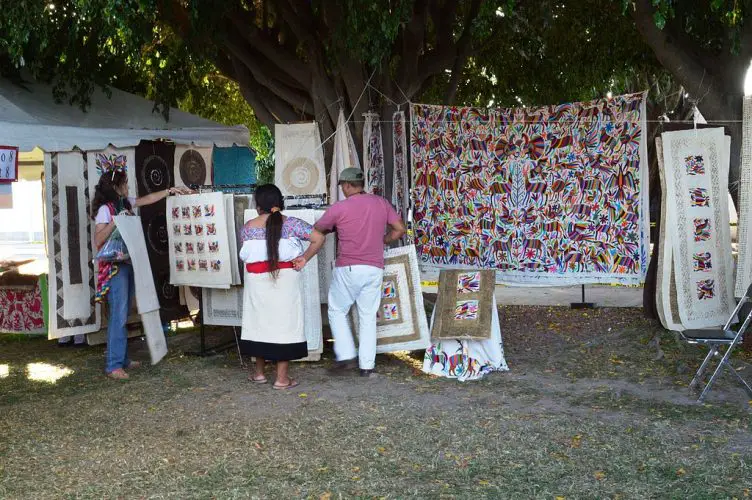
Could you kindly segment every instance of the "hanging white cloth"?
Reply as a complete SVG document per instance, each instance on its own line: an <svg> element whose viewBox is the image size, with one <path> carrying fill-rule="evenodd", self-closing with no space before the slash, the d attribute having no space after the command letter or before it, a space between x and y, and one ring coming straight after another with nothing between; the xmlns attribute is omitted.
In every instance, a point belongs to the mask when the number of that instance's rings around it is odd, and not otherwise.
<svg viewBox="0 0 752 500"><path fill-rule="evenodd" d="M345 120L344 111L340 108L334 141L333 154L331 167L329 188L330 204L345 199L344 195L339 185L339 175L345 168L361 168L360 163L354 141L348 125Z"/></svg>

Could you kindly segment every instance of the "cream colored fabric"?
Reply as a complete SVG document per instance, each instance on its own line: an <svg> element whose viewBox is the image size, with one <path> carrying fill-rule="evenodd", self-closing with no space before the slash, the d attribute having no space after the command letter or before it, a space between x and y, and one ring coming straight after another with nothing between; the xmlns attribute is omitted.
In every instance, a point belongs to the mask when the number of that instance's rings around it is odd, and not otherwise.
<svg viewBox="0 0 752 500"><path fill-rule="evenodd" d="M318 126L316 122L296 124L275 124L275 183L284 195L304 195L327 194L323 150Z"/></svg>
<svg viewBox="0 0 752 500"><path fill-rule="evenodd" d="M667 219L667 239L673 246L673 260L679 318L684 328L702 328L722 325L733 311L735 304L733 294L734 282L728 206L728 180L730 149L730 139L724 136L723 128L667 132L662 134L663 152L666 179ZM710 225L706 235L698 237L697 228L703 225ZM702 165L697 171L689 167L698 163ZM698 261L705 266L698 268Z"/></svg>
<svg viewBox="0 0 752 500"><path fill-rule="evenodd" d="M361 168L355 144L348 125L345 120L344 112L340 108L334 142L329 188L330 204L346 199L341 189L338 184L340 173L347 168Z"/></svg>
<svg viewBox="0 0 752 500"><path fill-rule="evenodd" d="M122 215L114 218L117 227L129 251L134 271L135 293L137 308L140 315L150 354L152 365L157 363L168 353L159 313L160 306L155 287L150 265L140 217Z"/></svg>

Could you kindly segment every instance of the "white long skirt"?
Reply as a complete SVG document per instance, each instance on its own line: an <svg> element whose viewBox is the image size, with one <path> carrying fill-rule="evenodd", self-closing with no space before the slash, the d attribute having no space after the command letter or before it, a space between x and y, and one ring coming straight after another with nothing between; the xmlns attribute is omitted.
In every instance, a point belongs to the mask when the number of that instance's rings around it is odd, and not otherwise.
<svg viewBox="0 0 752 500"><path fill-rule="evenodd" d="M243 319L241 335L242 342L241 350L246 354L272 360L292 360L306 357L308 352L304 329L304 317L300 273L292 269L280 269L276 281L270 273L245 273L243 308Z"/></svg>

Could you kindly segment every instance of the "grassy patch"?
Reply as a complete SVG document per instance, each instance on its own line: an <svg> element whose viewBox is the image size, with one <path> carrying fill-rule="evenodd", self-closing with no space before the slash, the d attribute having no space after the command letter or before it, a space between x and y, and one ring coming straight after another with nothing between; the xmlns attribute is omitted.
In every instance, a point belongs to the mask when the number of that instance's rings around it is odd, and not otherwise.
<svg viewBox="0 0 752 500"><path fill-rule="evenodd" d="M196 347L195 333L170 338L171 355L159 365L132 372L132 380L121 384L103 377L103 348L61 349L42 339L0 341L0 365L10 365L9 376L0 379L0 411L7 432L0 435L0 497L7 498L163 498L341 498L468 497L543 498L568 497L673 498L744 497L751 486L750 405L727 379L712 391L709 405L694 405L685 387L702 353L682 348L667 335L660 337L661 359L651 341L659 331L634 310L617 314L542 308L534 312L504 307L502 321L507 359L512 371L465 384L421 374L421 353L378 356L380 378L330 377L324 369L332 360L328 351L320 364L295 364L292 369L302 386L287 393L248 383L233 351L210 358L183 357L182 350ZM28 364L50 365L52 376L65 375L52 382L30 380ZM148 359L143 341L131 341L134 359ZM679 374L680 362L691 367Z"/></svg>

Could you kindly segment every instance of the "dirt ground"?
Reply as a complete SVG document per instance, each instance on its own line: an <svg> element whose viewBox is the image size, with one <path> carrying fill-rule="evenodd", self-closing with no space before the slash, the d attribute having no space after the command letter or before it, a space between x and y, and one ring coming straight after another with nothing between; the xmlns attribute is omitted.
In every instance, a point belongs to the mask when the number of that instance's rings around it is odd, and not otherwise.
<svg viewBox="0 0 752 500"><path fill-rule="evenodd" d="M0 498L459 498L745 498L752 487L752 401L729 376L724 376L703 405L685 388L704 353L698 348L685 346L633 308L574 311L566 308L505 306L499 309L509 372L492 374L481 381L461 383L421 373L422 353L381 355L377 359L378 378L332 377L326 371L333 355L328 347L321 363L293 365L301 386L287 393L248 383L233 350L206 359L182 355L198 345L195 332L169 337L170 354L161 364L134 372L130 382L116 382L103 377L103 348L62 349L43 339L0 339L0 413L4 431L0 438ZM130 343L135 359L149 360L143 340ZM752 380L752 370L742 355L735 358L741 375ZM31 380L39 366L45 366L56 382ZM233 338L230 330L211 331L209 342Z"/></svg>

